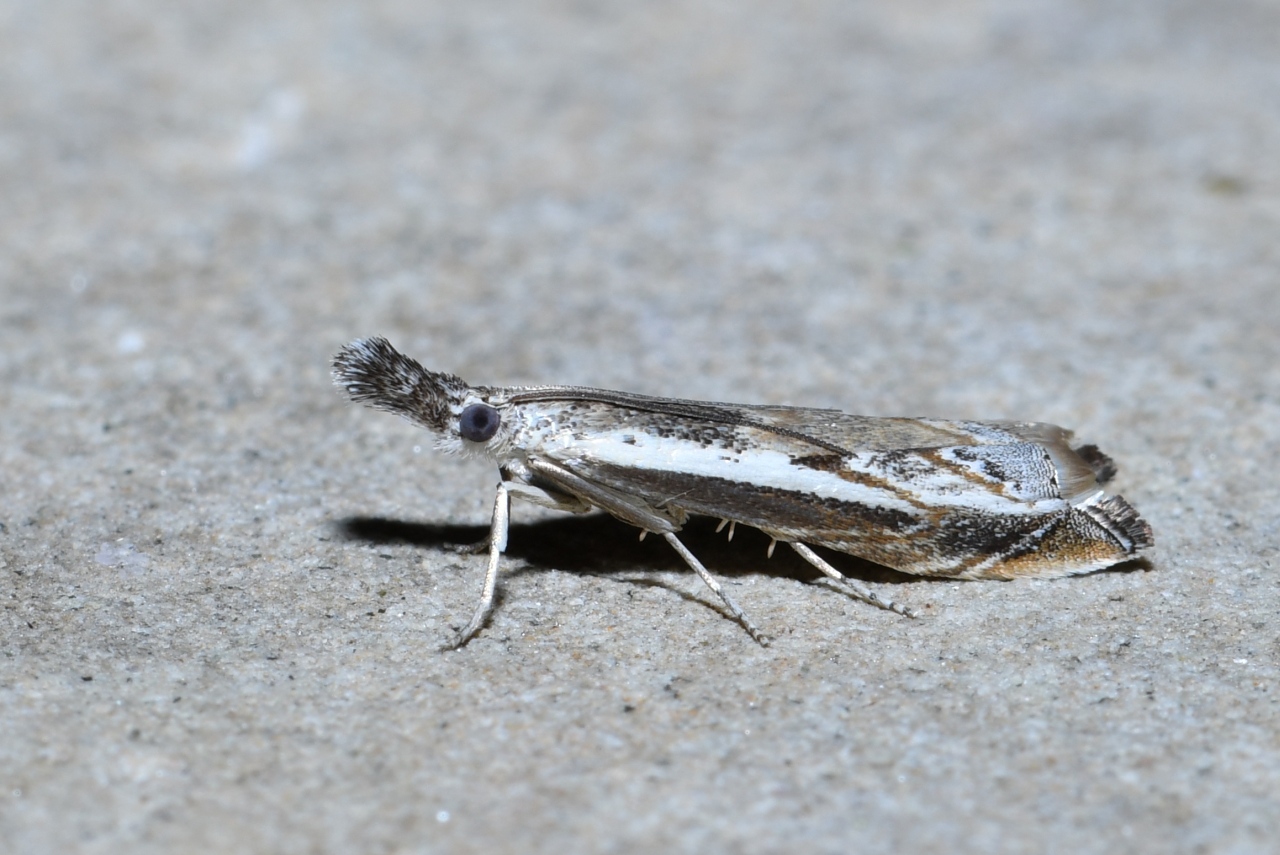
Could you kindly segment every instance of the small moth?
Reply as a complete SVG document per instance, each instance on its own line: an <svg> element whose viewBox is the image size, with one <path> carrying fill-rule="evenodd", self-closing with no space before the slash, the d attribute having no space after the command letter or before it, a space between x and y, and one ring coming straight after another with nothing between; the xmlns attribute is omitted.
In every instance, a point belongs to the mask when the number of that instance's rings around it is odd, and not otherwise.
<svg viewBox="0 0 1280 855"><path fill-rule="evenodd" d="M333 379L352 400L399 415L436 433L440 451L483 456L496 463L500 475L486 547L490 556L479 607L452 643L461 647L481 628L492 607L501 555L507 543L510 497L577 514L598 508L627 523L664 537L759 644L768 640L676 535L691 514L720 518L732 536L736 523L756 528L786 544L852 596L910 617L915 613L842 575L810 547L820 546L854 555L906 573L965 579L1052 577L1091 572L1126 560L1153 544L1151 528L1123 498L1106 494L1100 487L1117 472L1113 461L1092 445L1071 447L1071 432L1050 424L856 416L835 410L699 402L572 386L472 387L455 375L431 371L395 350L385 338L375 337L347 344L334 358Z"/></svg>

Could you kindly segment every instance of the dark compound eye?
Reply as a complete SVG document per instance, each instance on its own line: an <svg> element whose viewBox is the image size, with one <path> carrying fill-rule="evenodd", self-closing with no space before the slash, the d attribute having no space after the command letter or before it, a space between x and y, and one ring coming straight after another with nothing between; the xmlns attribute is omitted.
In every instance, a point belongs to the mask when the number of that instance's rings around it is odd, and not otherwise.
<svg viewBox="0 0 1280 855"><path fill-rule="evenodd" d="M496 409L485 404L472 404L464 409L460 415L459 422L460 435L465 439L474 442L484 442L490 439L496 434L501 422L499 413Z"/></svg>

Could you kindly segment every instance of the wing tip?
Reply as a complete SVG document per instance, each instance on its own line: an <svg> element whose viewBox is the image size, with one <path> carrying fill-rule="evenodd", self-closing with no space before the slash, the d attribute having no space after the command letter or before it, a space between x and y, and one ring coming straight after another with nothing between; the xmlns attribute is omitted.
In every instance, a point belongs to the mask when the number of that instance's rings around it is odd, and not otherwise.
<svg viewBox="0 0 1280 855"><path fill-rule="evenodd" d="M1118 471L1118 466L1112 458L1101 451L1097 445L1088 444L1073 449L1074 453L1083 460L1093 472L1097 483L1104 484L1114 478Z"/></svg>
<svg viewBox="0 0 1280 855"><path fill-rule="evenodd" d="M1121 496L1108 496L1089 506L1090 515L1119 539L1129 555L1154 546L1154 539L1151 527L1139 514L1136 509Z"/></svg>

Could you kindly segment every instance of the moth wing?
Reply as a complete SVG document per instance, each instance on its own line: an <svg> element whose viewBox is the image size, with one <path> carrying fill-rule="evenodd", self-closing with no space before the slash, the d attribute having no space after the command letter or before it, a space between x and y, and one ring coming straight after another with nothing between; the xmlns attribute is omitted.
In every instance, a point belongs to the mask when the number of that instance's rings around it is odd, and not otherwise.
<svg viewBox="0 0 1280 855"><path fill-rule="evenodd" d="M1033 422L996 421L992 422L957 421L923 418L883 418L852 415L833 409L794 408L763 405L739 407L743 419L765 428L811 437L828 446L837 446L851 453L867 452L944 450L969 446L1035 446L1042 450L1056 468L1060 496L1074 503L1092 495L1115 471L1114 463L1094 446L1085 446L1077 450L1071 446L1072 432L1053 424Z"/></svg>
<svg viewBox="0 0 1280 855"><path fill-rule="evenodd" d="M1062 497L1074 503L1097 493L1099 483L1108 479L1116 470L1111 460L1091 445L1076 450L1070 445L1071 432L1052 424L1028 422L986 422L915 418L887 418L852 415L839 410L763 405L747 405L649 397L584 387L528 387L511 391L507 399L514 404L556 401L602 404L601 412L611 412L615 406L631 411L633 420L639 413L667 416L692 424L718 425L748 434L761 447L792 453L798 450L797 441L812 449L814 455L847 457L863 452L924 451L969 446L990 446L1029 443L1042 447L1056 468ZM617 421L610 416L599 427L614 429Z"/></svg>
<svg viewBox="0 0 1280 855"><path fill-rule="evenodd" d="M540 386L505 390L506 403L517 405L556 402L586 406L579 415L592 419L592 404L602 405L596 413L607 416L598 427L607 428L616 424L614 407L625 410L633 420L638 412L672 417L688 424L699 423L750 428L777 435L780 440L814 440L813 444L829 451L886 450L1008 443L1023 438L1003 430L1000 423L958 422L934 419L873 417L853 415L834 409L801 408L772 405L750 405L643 396L630 393L576 386Z"/></svg>
<svg viewBox="0 0 1280 855"><path fill-rule="evenodd" d="M852 415L835 409L796 408L768 405L747 405L736 407L745 422L791 434L801 434L844 449L849 452L939 448L963 445L1005 444L1025 439L1036 440L1008 430L1009 425L1002 423L968 422L921 418L887 418Z"/></svg>

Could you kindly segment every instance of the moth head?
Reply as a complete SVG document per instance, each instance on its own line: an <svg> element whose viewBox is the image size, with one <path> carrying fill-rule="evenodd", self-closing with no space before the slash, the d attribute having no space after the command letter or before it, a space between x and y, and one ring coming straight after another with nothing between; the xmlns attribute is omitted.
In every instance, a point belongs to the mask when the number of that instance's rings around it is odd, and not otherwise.
<svg viewBox="0 0 1280 855"><path fill-rule="evenodd" d="M446 438L459 436L461 414L481 390L472 389L459 377L448 373L428 371L415 360L400 353L384 337L355 340L346 346L334 357L332 375L335 384L344 390L350 399L373 408L395 413ZM484 425L480 424L471 431L474 435ZM477 422L474 414L467 422Z"/></svg>
<svg viewBox="0 0 1280 855"><path fill-rule="evenodd" d="M510 428L505 417L510 415L509 409L501 405L491 389L471 386L455 375L427 370L416 361L400 353L383 337L356 340L344 348L333 358L333 380L352 400L374 408L394 413L432 431L438 438L437 447L445 452L468 454L498 454L508 441Z"/></svg>
<svg viewBox="0 0 1280 855"><path fill-rule="evenodd" d="M502 416L498 409L483 402L466 404L459 415L458 422L458 431L461 439L473 443L486 443L496 435L502 425Z"/></svg>
<svg viewBox="0 0 1280 855"><path fill-rule="evenodd" d="M473 387L452 411L446 429L441 432L436 447L440 451L468 456L480 455L500 458L510 443L512 409L503 405L500 398L487 389Z"/></svg>

